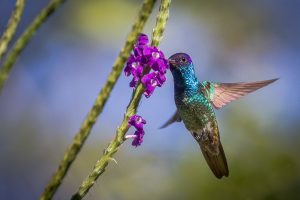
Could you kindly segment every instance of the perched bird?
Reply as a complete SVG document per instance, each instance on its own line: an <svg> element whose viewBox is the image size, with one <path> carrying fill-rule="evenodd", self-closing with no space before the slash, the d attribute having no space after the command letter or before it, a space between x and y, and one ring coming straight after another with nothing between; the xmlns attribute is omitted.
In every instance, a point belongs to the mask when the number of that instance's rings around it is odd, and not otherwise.
<svg viewBox="0 0 300 200"><path fill-rule="evenodd" d="M221 108L230 102L239 98L247 94L263 87L277 80L276 79L247 83L221 83L206 81L200 83L195 74L193 63L190 56L184 53L176 53L168 59L174 80L174 88L175 92L174 96L177 110L171 119L164 124L161 128L164 128L174 122L178 122L183 121L185 126L199 144L203 154L211 170L218 179L229 175L228 167L224 151L221 143L218 125L213 107L217 109Z"/></svg>

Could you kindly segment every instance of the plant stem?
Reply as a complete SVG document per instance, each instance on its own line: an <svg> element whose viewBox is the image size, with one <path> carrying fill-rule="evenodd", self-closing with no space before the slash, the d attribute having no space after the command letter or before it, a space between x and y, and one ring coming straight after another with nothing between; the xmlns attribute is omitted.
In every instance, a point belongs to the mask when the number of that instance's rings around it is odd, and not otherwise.
<svg viewBox="0 0 300 200"><path fill-rule="evenodd" d="M128 36L124 46L121 50L118 57L113 65L112 70L105 84L99 93L94 104L88 113L81 126L79 130L76 134L74 138L72 143L66 151L62 160L57 170L52 177L49 182L40 198L42 200L51 199L54 194L61 183L69 168L75 159L77 155L81 149L90 133L92 128L101 112L111 92L123 69L125 63L130 55L133 48L135 42L138 36L142 31L153 9L156 0L145 0L139 12L138 17L132 28L131 32Z"/></svg>
<svg viewBox="0 0 300 200"><path fill-rule="evenodd" d="M1 38L0 39L0 61L5 53L6 53L7 49L8 46L11 40L15 33L17 27L20 21L25 5L25 0L16 0L16 2L14 10L12 13L6 28Z"/></svg>
<svg viewBox="0 0 300 200"><path fill-rule="evenodd" d="M67 0L51 0L48 5L44 8L27 28L24 32L18 39L14 45L12 49L7 56L0 71L0 94L2 90L6 81L7 81L9 74L19 55L26 46L37 30L56 10L60 5L66 1Z"/></svg>
<svg viewBox="0 0 300 200"><path fill-rule="evenodd" d="M99 177L105 170L109 162L113 160L113 156L118 150L120 146L125 140L125 135L129 128L128 121L131 116L136 113L140 101L145 88L143 86L140 82L137 87L134 91L131 99L127 108L121 125L117 128L116 133L114 139L110 143L104 152L102 156L96 163L92 171L87 178L83 181L78 190L71 198L73 200L79 200L83 198L94 184ZM152 40L152 46L158 46L162 38L163 33L169 16L169 9L171 0L162 0L157 17L156 21L156 25L153 31ZM150 71L149 67L146 71Z"/></svg>

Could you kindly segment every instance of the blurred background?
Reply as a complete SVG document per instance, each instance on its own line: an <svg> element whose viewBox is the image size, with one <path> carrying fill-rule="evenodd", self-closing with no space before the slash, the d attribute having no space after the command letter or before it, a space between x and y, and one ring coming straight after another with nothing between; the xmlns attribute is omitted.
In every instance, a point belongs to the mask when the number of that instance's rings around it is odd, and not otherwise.
<svg viewBox="0 0 300 200"><path fill-rule="evenodd" d="M115 157L119 164L111 163L103 175L87 195L86 199L218 199L300 199L300 123L300 96L299 92L300 52L300 1L264 0L248 1L244 0L208 1L172 1L169 21L160 47L168 57L177 52L186 52L192 56L199 79L227 82L254 81L280 77L279 81L231 104L216 113L230 170L230 177L219 180L215 178L206 163L197 144L181 123L176 123L165 129L157 129L176 111L173 99L173 80L170 72L165 87L157 89L150 99L143 99L138 111L147 121L144 143L138 148L132 147L130 141L125 142ZM18 60L0 97L0 199L37 199L61 160L65 150L70 143L104 83L134 21L142 1L132 0L73 0L65 3L39 30ZM53 199L69 199L78 188L82 180L88 175L97 159L102 155L103 150L114 136L115 130L121 121L132 92L128 85L131 80L122 74L103 112L85 145ZM27 0L23 18L17 32L18 37L48 0ZM0 0L0 33L4 30L15 2L10 0ZM158 10L158 2L144 32L150 36L155 23L155 17Z"/></svg>

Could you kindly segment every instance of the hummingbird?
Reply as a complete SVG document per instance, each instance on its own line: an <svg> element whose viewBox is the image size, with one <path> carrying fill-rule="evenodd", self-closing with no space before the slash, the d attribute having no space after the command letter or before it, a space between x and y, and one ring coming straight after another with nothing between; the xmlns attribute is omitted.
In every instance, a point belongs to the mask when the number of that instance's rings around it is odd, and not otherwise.
<svg viewBox="0 0 300 200"><path fill-rule="evenodd" d="M198 143L205 159L210 169L217 178L228 177L229 171L225 155L220 138L220 134L214 108L219 109L231 102L256 90L266 86L279 79L278 78L274 79L247 83L245 82L233 83L223 83L208 81L199 82L195 74L194 66L191 57L185 53L176 53L169 58L170 69L174 80L174 98L177 109L176 113L160 128L164 128L166 127L174 122L183 122L186 128Z"/></svg>

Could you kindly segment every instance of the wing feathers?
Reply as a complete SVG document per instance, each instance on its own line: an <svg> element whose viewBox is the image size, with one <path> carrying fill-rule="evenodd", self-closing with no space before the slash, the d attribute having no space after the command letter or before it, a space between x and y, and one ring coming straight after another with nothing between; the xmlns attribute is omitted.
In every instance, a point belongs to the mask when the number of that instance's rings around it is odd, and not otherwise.
<svg viewBox="0 0 300 200"><path fill-rule="evenodd" d="M160 127L160 129L164 128L175 122L180 122L181 120L181 118L177 110L170 119L164 124Z"/></svg>
<svg viewBox="0 0 300 200"><path fill-rule="evenodd" d="M242 82L238 83L218 83L208 82L206 81L202 83L201 91L214 106L217 109L219 109L231 102L254 91L266 86L278 80L278 78L274 79L247 83Z"/></svg>

